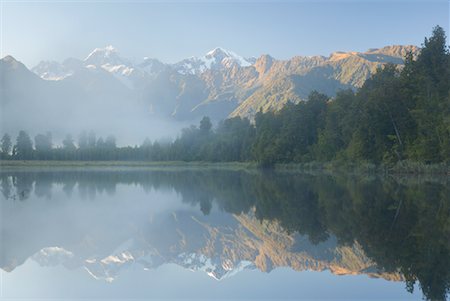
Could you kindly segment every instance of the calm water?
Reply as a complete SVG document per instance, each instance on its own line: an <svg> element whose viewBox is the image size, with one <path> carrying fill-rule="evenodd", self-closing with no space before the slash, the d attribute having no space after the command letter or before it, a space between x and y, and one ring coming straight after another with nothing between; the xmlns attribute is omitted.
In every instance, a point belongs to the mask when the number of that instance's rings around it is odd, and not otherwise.
<svg viewBox="0 0 450 301"><path fill-rule="evenodd" d="M30 299L134 299L269 299L398 300L445 299L450 284L450 195L448 179L392 179L369 177L315 175L214 170L143 170L111 169L67 170L4 170L0 172L1 228L1 300L21 298Z"/></svg>

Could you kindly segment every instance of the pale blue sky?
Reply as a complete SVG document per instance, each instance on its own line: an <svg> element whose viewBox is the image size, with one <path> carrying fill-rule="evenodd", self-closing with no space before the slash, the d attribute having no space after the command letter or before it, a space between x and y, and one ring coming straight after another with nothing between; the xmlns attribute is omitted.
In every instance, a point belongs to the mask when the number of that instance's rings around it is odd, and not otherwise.
<svg viewBox="0 0 450 301"><path fill-rule="evenodd" d="M30 67L45 59L61 61L68 57L83 58L94 48L111 44L117 48L123 56L138 58L146 56L158 58L165 62L174 62L190 56L201 55L218 45L244 56L257 56L268 53L277 58L284 59L297 55L328 55L334 51L361 51L393 44L411 44L420 45L435 25L441 25L448 33L449 25L449 2L445 0L349 1L222 1L118 1L2 1L2 56L10 54Z"/></svg>

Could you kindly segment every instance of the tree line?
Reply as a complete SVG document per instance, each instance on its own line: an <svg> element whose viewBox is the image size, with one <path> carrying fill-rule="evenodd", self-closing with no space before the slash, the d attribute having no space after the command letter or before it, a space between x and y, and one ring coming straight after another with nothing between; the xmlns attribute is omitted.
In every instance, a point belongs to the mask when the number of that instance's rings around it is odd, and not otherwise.
<svg viewBox="0 0 450 301"><path fill-rule="evenodd" d="M438 26L433 29L432 36L424 40L420 54L415 59L412 53L408 53L401 68L389 63L379 68L358 91L348 90L340 91L333 99L315 91L310 94L307 101L286 104L279 112L258 112L253 120L237 117L223 120L214 129L209 118L204 116L199 125L183 129L178 138L171 142L145 141L139 146L117 147L114 136L97 139L93 132L79 134L77 146L71 134L65 138L61 147L54 148L50 133L37 135L33 142L25 131L20 132L13 147L10 135L5 134L0 143L2 159L73 160L134 160L157 161L200 161L223 162L237 161L242 162L252 161L268 167L276 163L326 162L335 161L367 162L389 164L405 160L427 163L450 162L450 57L444 30Z"/></svg>

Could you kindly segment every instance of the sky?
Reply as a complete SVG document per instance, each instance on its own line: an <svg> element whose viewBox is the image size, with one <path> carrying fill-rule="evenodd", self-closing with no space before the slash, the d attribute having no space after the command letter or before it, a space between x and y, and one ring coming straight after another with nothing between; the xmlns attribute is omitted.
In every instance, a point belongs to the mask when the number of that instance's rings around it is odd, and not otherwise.
<svg viewBox="0 0 450 301"><path fill-rule="evenodd" d="M170 64L191 56L199 56L218 46L231 50L245 57L269 54L278 59L287 59L296 55L328 55L334 51L362 51L394 44L409 44L420 45L435 25L440 25L449 33L449 2L445 0L396 0L360 1L352 0L304 1L300 0L284 1L267 0L263 1L244 0L240 1L151 1L143 0L121 1L112 0L76 1L15 1L1 0L1 57L10 54L31 68L42 60L62 61L68 57L85 58L94 48L113 45L123 56L136 59L147 57L157 58Z"/></svg>

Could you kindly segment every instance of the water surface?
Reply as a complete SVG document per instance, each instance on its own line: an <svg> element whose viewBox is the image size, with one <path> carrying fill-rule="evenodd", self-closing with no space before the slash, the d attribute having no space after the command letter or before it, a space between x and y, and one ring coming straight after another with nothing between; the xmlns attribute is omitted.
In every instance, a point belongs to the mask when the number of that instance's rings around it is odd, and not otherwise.
<svg viewBox="0 0 450 301"><path fill-rule="evenodd" d="M369 299L398 300L445 299L449 289L450 271L450 194L447 179L389 178L354 176L201 169L183 170L149 170L110 168L85 169L5 169L0 172L1 204L1 253L2 299L33 298L95 299L100 298L126 299L130 298L215 299L315 299L354 300Z"/></svg>

